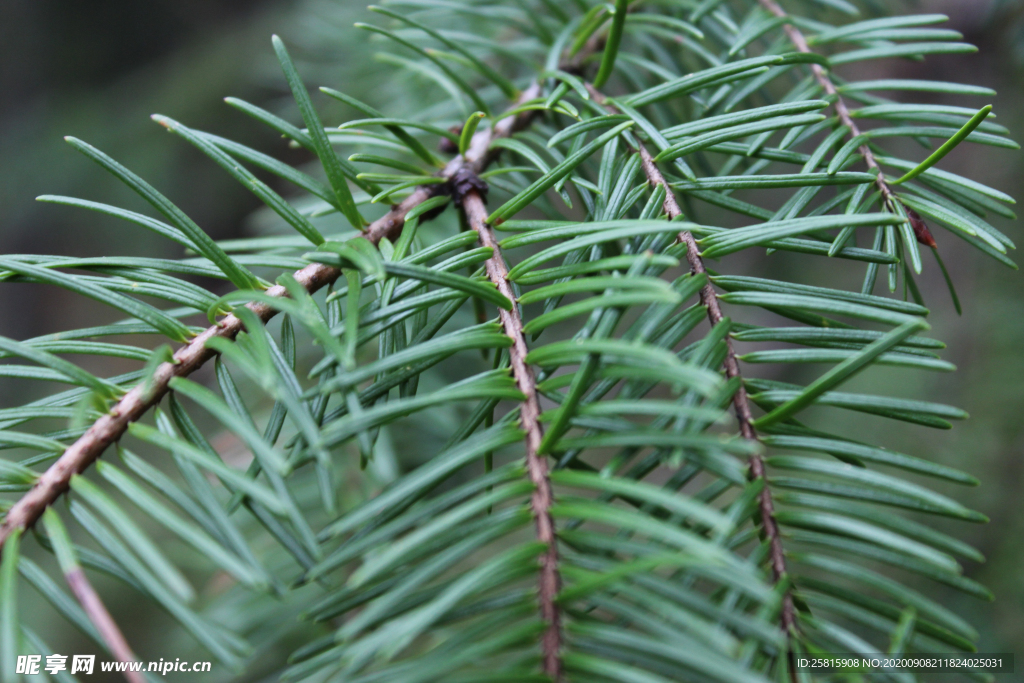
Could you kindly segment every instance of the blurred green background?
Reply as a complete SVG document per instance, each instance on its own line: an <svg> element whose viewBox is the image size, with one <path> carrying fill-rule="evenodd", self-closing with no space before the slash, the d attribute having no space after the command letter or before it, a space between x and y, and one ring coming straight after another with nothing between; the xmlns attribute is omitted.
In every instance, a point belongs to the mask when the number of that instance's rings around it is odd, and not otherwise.
<svg viewBox="0 0 1024 683"><path fill-rule="evenodd" d="M159 112L199 128L245 142L293 163L307 160L258 125L222 103L227 94L286 111L288 106L268 36L277 31L304 61L302 71L310 85L331 85L387 109L379 87L389 67L373 61L364 36L349 27L367 15L362 3L313 0L0 0L0 253L178 256L175 245L122 223L75 209L39 204L33 198L43 193L71 195L140 209L139 200L63 142L64 134L79 137L110 153L157 186L218 240L260 232L256 199L194 149L166 135L147 116ZM982 632L980 651L1024 653L1024 583L1024 315L1024 275L1004 268L942 230L934 231L965 306L957 317L935 263L929 258L920 286L932 311L933 334L949 344L944 357L959 366L955 375L875 374L858 381L873 392L936 400L964 407L973 417L947 433L834 411L828 414L837 433L873 430L879 443L965 469L983 481L979 488L955 494L991 518L990 525L949 524L947 530L979 547L989 560L966 570L998 595L992 604L948 592L943 602L968 617ZM931 0L899 4L902 10L948 14L951 26L980 48L979 54L914 61L867 62L845 75L872 78L931 78L989 86L1000 92L993 102L999 121L1024 141L1024 0ZM0 334L22 339L110 318L110 314L52 288L7 284L0 300ZM1023 198L1024 154L964 144L942 162L943 167ZM820 258L800 280L857 287L863 270L848 271ZM129 627L136 642L156 640L169 623L158 615ZM787 266L786 259L756 263L751 254L722 268L769 274ZM2 406L24 403L23 385L0 384ZM984 102L937 96L935 101L979 107ZM1020 242L1020 224L995 224ZM131 619L131 605L111 605L118 617ZM57 647L66 636L43 633ZM754 368L756 374L772 376L770 368Z"/></svg>

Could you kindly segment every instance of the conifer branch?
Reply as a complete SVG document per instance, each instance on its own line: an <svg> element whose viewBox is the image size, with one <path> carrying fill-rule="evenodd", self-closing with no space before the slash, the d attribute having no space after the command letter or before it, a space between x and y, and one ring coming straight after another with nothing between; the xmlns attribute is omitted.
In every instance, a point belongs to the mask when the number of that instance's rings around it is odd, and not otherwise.
<svg viewBox="0 0 1024 683"><path fill-rule="evenodd" d="M725 336L726 354L723 366L726 377L730 379L737 378L741 380L732 400L741 435L747 440L758 441L753 424L753 418L747 393L743 383L738 361L730 338ZM778 583L786 574L786 561L779 528L774 518L774 506L770 490L766 485L759 496L759 509L765 535L769 542L769 558L774 580ZM653 186L661 184L666 190L663 208L671 221L683 215L673 191L642 141L635 139L636 148L641 158L641 167L649 183ZM686 259L693 275L707 274L697 243L691 232L683 230L677 236L678 241L686 245ZM718 297L709 281L699 292L700 302L705 306L710 323L714 326L724 319ZM787 591L783 599L780 621L783 630L788 633L795 627L796 615L791 594ZM751 478L764 480L766 476L764 462L760 455L754 454L748 460ZM587 84L588 91L594 100L612 114L622 113L608 102L606 96L591 85Z"/></svg>
<svg viewBox="0 0 1024 683"><path fill-rule="evenodd" d="M136 660L124 636L79 565L101 568L108 554L125 572L114 573L166 608L197 643L226 665L252 664L246 639L258 621L300 618L343 626L331 643L311 636L285 662L284 679L726 680L768 676L791 683L805 678L795 668L806 639L827 655L848 647L850 627L862 642L854 648L902 652L915 631L916 606L947 636L938 639L968 650L978 633L962 618L888 576L878 562L990 598L986 589L963 575L953 554L981 560L975 549L905 526L892 507L973 521L986 517L918 484L906 485L892 470L975 485L977 480L958 470L839 435L778 433L753 418L762 405L779 405L768 418L789 416L818 403L943 428L967 415L953 405L837 391L855 372L877 365L953 369L931 351L943 343L915 333L926 329L924 306L808 283L710 274L703 259L764 246L870 263L868 282L888 263L892 281L894 236L936 246L915 205L927 219L957 214L953 228L1010 266L1011 243L997 228L972 217L973 191L1012 204L1012 198L968 180L950 177L919 202L898 191L979 127L992 108L986 106L923 163L885 159L861 118L855 90L930 88L919 81L845 83L832 66L887 55L967 53L952 31L916 29L939 15L854 23L819 38L802 35L784 0L747 2L742 21L750 30L724 36L699 10L688 21L627 2L565 9L546 0L527 0L477 15L461 28L443 12L429 18L370 7L398 24L369 28L419 57L392 55L428 88L440 69L442 90L456 88L424 116L390 115L340 91L322 89L367 117L342 124L341 129L384 127L395 139L369 132L329 135L280 40L274 43L306 128L239 100L231 102L306 150L315 153L328 182L227 138L174 127L300 234L315 244L325 241L314 223L244 166L251 166L347 209L356 234L390 254L382 264L362 240L328 243L342 262L307 255L293 265L277 259L291 239L249 242L237 263L164 195L100 151L77 144L170 221L73 197L46 198L127 219L186 245L205 243L208 264L125 256L66 261L40 254L5 260L11 280L52 283L92 297L128 314L137 325L106 325L18 341L0 338L1 355L25 359L0 375L72 383L105 397L81 437L40 430L38 422L80 415L64 395L1 411L8 427L0 444L43 454L22 461L0 459L0 484L21 500L0 501L0 659L11 659L23 619L16 595L26 580L121 662ZM816 122L843 126L828 139L849 138L827 173L770 173L760 165L736 176L731 161L714 177L676 184L674 169L660 162L705 149L742 154L738 139L784 129L788 140ZM447 444L339 506L336 459L357 438L363 456L388 455L379 430L407 441L427 428ZM252 596L239 605L274 594L276 608L239 620L236 636L200 612L183 571L195 568L161 552L167 537L198 551L204 573L222 572ZM191 397L208 419L203 424L228 430L255 458L248 474L221 460L186 415L175 416L187 444L133 422L158 405L166 393ZM137 295L206 310L204 290L179 278L210 271L211 262L247 295L208 329L184 327ZM147 366L137 387L94 375L60 356L75 353L146 361L148 349L95 338L167 331L178 348ZM828 184L871 205L845 208L836 203L782 219L758 203L715 198L719 190L785 188L804 195ZM733 96L729 112L695 116L661 132L671 142L652 151L625 102L651 111L652 120L677 118L671 101L709 87ZM177 473L125 456L126 471L96 464L118 499L97 498L85 478L75 479L127 432L176 456ZM840 329L776 325L728 331L727 303L773 312L785 307L854 319ZM480 431L436 421L450 403L512 397L516 424ZM813 92L828 100L750 100L762 74L805 63ZM322 319L311 300L277 334L261 326L294 303L348 279L348 308L341 327ZM807 386L745 380L746 363L837 362ZM603 472L565 470L547 455L569 422L586 430L558 447L617 451ZM693 225L680 207L691 188L710 203L760 222L736 230ZM762 54L692 70L689 53L707 55L724 47L736 56L769 27L786 31L784 55ZM882 581L887 606L870 624L829 598L829 581L864 575L849 599L867 601ZM36 526L82 610L40 568L20 561L22 532ZM506 77L494 70L505 58L553 44L529 88L518 69ZM412 242L411 216L434 219L447 203L465 231L454 239L428 230ZM369 225L353 204L349 182L383 198L406 197ZM77 552L56 510L65 491L81 530L106 553ZM597 393L586 397L590 374L544 382L540 368L562 369L602 356ZM174 377L187 377L220 353L231 362L231 374L218 361L219 394ZM858 226L885 227L886 251L841 246ZM667 480L649 476L667 450L692 450L695 459ZM504 150L522 158L492 171L492 182L513 197L489 214L487 170ZM495 352L503 370L481 374L457 360L471 350ZM575 338L537 348L525 335L581 323ZM259 419L230 374L275 403L269 418ZM541 390L570 388L551 425L542 421ZM522 443L520 468L490 468L490 453ZM277 267L287 285L266 289L244 266ZM284 473L314 464L318 496ZM602 313L611 307L638 319L620 336ZM237 491L225 512L210 495L209 480ZM557 220L497 225L528 207ZM723 442L715 426L723 407L736 414L737 425ZM788 348L759 348L742 365L735 344L784 342ZM679 365L679 341L695 334L698 357ZM623 99L604 96L609 74L625 75ZM877 112L898 121L915 121L917 105ZM380 290L363 291L361 270L382 274ZM713 603L721 633L698 633ZM940 127L887 129L886 135L945 133ZM666 281L662 268L677 268L684 252L689 275ZM692 400L663 400L647 389L686 391ZM573 211L564 183L573 183L587 207ZM233 524L239 500L259 526ZM752 486L743 500L722 497L736 482ZM486 459L483 476L465 479L465 464ZM986 89L943 83L938 91L982 94ZM495 115L459 111L464 95ZM453 317L473 301L479 326ZM544 301L545 315L531 321L522 305ZM834 173L852 153L863 173ZM423 103L396 84L398 97L421 113ZM21 647L50 648L26 628ZM485 321L484 300L499 307L497 325ZM974 139L1005 147L1013 142L985 132ZM544 197L561 191L570 212L554 207ZM792 153L764 152L768 162L800 160ZM843 230L833 247L814 239L834 229ZM913 170L898 180L882 172L908 163ZM307 379L295 359L316 353ZM141 510L161 536L131 521ZM769 459L762 444L797 452ZM418 136L439 138L441 159ZM787 476L768 485L767 463ZM614 391L621 381L640 382L638 391ZM118 532L75 506L87 504ZM829 39L858 47L836 54ZM532 247L524 260L502 250ZM338 142L361 153L339 158ZM325 589L312 603L304 586ZM624 239L653 251L620 248ZM782 495L787 486L815 496Z"/></svg>
<svg viewBox="0 0 1024 683"><path fill-rule="evenodd" d="M548 546L540 558L539 597L541 615L547 626L542 641L543 671L557 683L561 678L560 650L561 646L560 615L556 600L560 587L557 547L553 520L550 510L554 502L546 457L538 452L544 437L540 421L540 409L535 374L525 359L528 353L519 306L514 304L511 310L499 309L499 317L505 333L513 342L509 350L513 376L524 398L520 405L520 422L526 434L526 459L528 475L535 488L531 501L531 508L535 520L538 540ZM461 200L468 223L478 235L481 246L493 248L493 254L485 263L487 275L501 293L515 303L516 298L508 278L508 269L492 228L486 222L488 212L478 190L472 188Z"/></svg>
<svg viewBox="0 0 1024 683"><path fill-rule="evenodd" d="M929 228L916 212L905 205L896 197L867 142L858 147L858 152L867 166L876 176L875 184L879 190L883 199L883 205L895 212L897 202L909 218L913 231L918 242L934 249L937 244ZM840 120L847 128L851 139L861 136L861 132L842 97L822 66L813 62L810 66L815 79L828 96L834 97L833 106ZM783 27L790 40L799 52L813 53L801 31L794 25L787 23ZM763 7L777 17L784 18L788 16L775 0L758 0Z"/></svg>
<svg viewBox="0 0 1024 683"><path fill-rule="evenodd" d="M244 326L236 315L229 315L200 333L174 354L173 359L158 366L151 377L130 390L106 413L92 424L40 477L33 487L10 508L0 525L0 548L13 531L32 527L46 509L68 489L71 477L84 471L113 443L119 440L131 423L139 420L168 393L170 381L176 377L187 377L217 354L205 345L212 338L234 339ZM475 133L467 156L472 162L458 155L437 174L451 181L465 166L475 174L483 170L496 156L490 146L493 139L507 136L529 124L536 112L529 111L501 119L494 127ZM395 239L401 231L408 212L440 192L446 185L421 186L365 229L364 236L375 245L383 238ZM294 273L294 277L308 292L313 293L335 281L342 273L336 267L314 263ZM277 309L265 303L253 302L245 305L265 323L277 313ZM276 284L265 292L270 297L287 297L286 287ZM520 102L538 96L540 86L534 85L523 92Z"/></svg>
<svg viewBox="0 0 1024 683"><path fill-rule="evenodd" d="M834 98L833 106L840 121L848 128L851 139L859 136L861 132L839 92L821 65L813 63L810 66L814 78L826 94ZM897 200L867 142L858 148L858 152L869 169L876 174L876 184L886 205L893 205ZM785 23L783 28L795 48L801 53L813 53L801 31L791 23ZM757 0L764 8L778 18L786 18L789 14L774 0Z"/></svg>
<svg viewBox="0 0 1024 683"><path fill-rule="evenodd" d="M187 377L217 354L205 345L212 338L234 339L243 328L242 320L232 314L202 332L175 353L172 361L160 364L146 383L142 382L127 393L106 413L94 422L84 434L66 449L59 459L46 470L32 488L11 507L0 526L0 546L15 529L26 529L32 526L49 506L68 489L71 477L85 471L104 451L109 445L119 440L131 423L138 420L168 392L170 381L176 377ZM404 214L431 196L428 190L421 188L366 229L366 237L376 244L385 236L394 236L404 224ZM339 269L321 264L312 264L294 273L295 279L312 293L333 282L341 274ZM247 305L264 323L276 314L276 309L264 303L254 302ZM284 286L277 285L267 290L268 296L281 297L288 295Z"/></svg>

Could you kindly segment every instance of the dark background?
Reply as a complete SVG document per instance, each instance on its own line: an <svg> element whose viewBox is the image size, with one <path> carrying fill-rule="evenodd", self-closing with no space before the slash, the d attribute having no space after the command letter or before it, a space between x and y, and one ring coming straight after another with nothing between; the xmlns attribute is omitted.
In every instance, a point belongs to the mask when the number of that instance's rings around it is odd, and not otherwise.
<svg viewBox="0 0 1024 683"><path fill-rule="evenodd" d="M110 153L163 191L217 240L258 230L249 216L258 201L189 146L167 135L147 117L157 111L199 128L233 137L287 159L289 154L274 136L223 104L222 97L232 95L270 104L283 93L268 36L278 31L302 54L304 39L319 32L317 2L215 0L0 0L0 253L179 256L173 244L111 219L33 201L40 193L64 194L140 209L139 200L61 140L65 134L79 137ZM960 368L956 375L873 375L874 393L887 383L894 394L963 406L973 417L946 433L834 413L848 429L871 429L880 443L963 468L982 479L981 487L957 495L992 518L989 525L950 524L947 530L979 547L989 560L967 572L997 593L993 604L949 593L944 604L968 616L982 633L981 651L1024 650L1024 522L1024 275L1007 269L944 232L935 232L965 307L958 318L929 254L921 285L932 311L933 334L950 345L944 356ZM872 77L931 78L984 85L998 89L994 111L1018 141L1024 140L1024 3L1017 0L940 0L908 3L912 11L945 13L980 53L910 62L869 62L846 74ZM0 333L19 339L95 323L96 307L52 288L6 284L0 303ZM940 165L1020 197L1024 154L965 144ZM347 71L360 71L365 54L357 44L342 40L330 47L337 62L304 65L303 71L321 79L312 85L346 82ZM831 265L822 258L803 281L829 282ZM1012 239L1022 241L1020 223L996 222ZM363 18L362 3L342 3L354 19ZM25 402L24 395L0 395L2 406ZM979 107L984 102L942 98L934 100ZM368 85L345 89L359 97Z"/></svg>

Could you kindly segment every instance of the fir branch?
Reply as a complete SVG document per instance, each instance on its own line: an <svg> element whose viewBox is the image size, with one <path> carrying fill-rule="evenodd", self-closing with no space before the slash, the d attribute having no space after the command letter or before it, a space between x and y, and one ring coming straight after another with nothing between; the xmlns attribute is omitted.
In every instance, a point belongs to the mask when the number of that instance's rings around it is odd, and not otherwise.
<svg viewBox="0 0 1024 683"><path fill-rule="evenodd" d="M540 409L535 374L525 359L528 353L519 306L513 305L512 310L499 309L499 317L505 333L513 342L509 350L511 366L516 383L524 398L520 405L520 422L526 434L526 458L528 475L535 487L531 502L531 509L536 522L537 538L548 547L540 558L539 597L541 615L547 625L542 641L543 672L556 682L561 680L561 662L559 650L561 646L560 615L556 600L560 587L557 547L553 520L550 510L554 502L546 457L538 452L544 436L540 422ZM493 248L493 254L485 263L487 275L502 294L515 303L516 297L508 278L508 269L497 240L492 229L486 222L488 212L478 190L470 189L462 199L462 205L469 225L479 236L480 245Z"/></svg>
<svg viewBox="0 0 1024 683"><path fill-rule="evenodd" d="M861 133L845 102L821 65L811 62L810 67L815 79L826 94L834 98L833 106L841 123L847 127L851 139L858 137ZM887 206L894 206L894 202L898 202L871 150L869 144L866 142L857 149L868 168L876 174L876 184ZM787 23L782 27L798 52L813 54L802 32L791 23ZM782 19L789 16L775 0L757 0L762 6L776 17Z"/></svg>
<svg viewBox="0 0 1024 683"><path fill-rule="evenodd" d="M202 332L175 353L172 361L160 364L149 379L130 390L105 414L94 422L84 434L66 449L59 459L44 472L34 486L11 507L0 526L0 548L13 531L32 527L46 509L68 490L71 477L82 473L113 443L119 440L131 423L140 419L168 393L171 379L189 376L217 354L206 343L213 338L234 339L244 326L240 318L232 314ZM451 181L465 166L475 174L481 171L496 158L498 151L490 146L494 139L507 136L528 125L535 115L534 110L501 119L494 127L475 133L466 158L458 155L437 174ZM385 237L393 240L401 232L407 212L447 188L446 184L421 186L365 229L363 236L376 245ZM322 264L310 264L292 275L308 292L313 293L335 281L342 274L339 269ZM265 323L278 312L265 303L254 302L245 305ZM287 297L287 288L276 284L265 293L272 297ZM519 102L524 102L539 95L539 86L534 85L523 92Z"/></svg>
<svg viewBox="0 0 1024 683"><path fill-rule="evenodd" d="M438 59L475 70L516 104L502 116L472 115L461 132L422 122L466 120L457 93L415 119L391 118L346 94L324 90L371 118L343 125L381 124L406 147L372 133L356 146L410 151L431 169L370 153L349 158L413 174L338 172L333 144L355 140L349 132L329 140L289 59L278 44L307 131L248 104L246 111L319 157L335 186L374 177L393 185L377 197L413 193L362 233L373 246L394 239L383 260L363 240L326 246L382 283L366 304L359 272L347 270L349 310L325 319L309 295L341 277L340 268L277 254L300 239L245 240L246 264L295 274L305 289L274 287L261 297L194 337L178 322L178 354L152 354L139 387L110 390L107 414L69 406L76 393L3 411L11 427L34 418L97 419L83 437L67 447L63 433L4 431L5 443L43 452L22 462L0 460L3 488L23 496L0 522L0 661L16 651L18 571L64 614L124 662L135 658L81 569L108 569L165 606L194 637L227 665L251 661L246 643L183 604L193 594L175 566L113 500L91 499L76 478L169 391L196 385L175 383L220 353L275 402L263 435L225 364L217 369L222 399L204 393L201 407L259 457L247 475L220 462L200 429L179 406L169 418L185 440L158 434L162 448L175 454L182 485L126 453L123 476L99 462L98 471L134 505L254 592L238 605L276 594L271 621L302 616L318 623L346 622L336 636L301 643L283 677L561 681L565 679L737 680L764 677L796 683L798 641L823 649L921 649L920 633L968 651L978 636L963 618L857 561L891 565L985 598L989 592L965 576L953 555L982 559L971 547L873 505L905 508L979 522L984 516L875 464L962 483L978 483L960 471L828 433L768 435L765 424L818 403L936 427L967 414L937 403L833 391L853 373L874 363L950 369L932 353L942 342L910 335L925 328L923 305L807 284L741 276L707 278L703 256L762 246L825 255L828 245L804 237L842 227L829 255L872 262L898 264L891 233L885 251L842 247L857 225L902 223L902 237L935 246L922 217L900 204L899 181L885 178L880 163L923 173L944 151L916 165L858 149L870 173L761 174L731 175L750 130L787 130L794 141L828 101L790 99L828 94L840 126L810 157L778 148L754 155L817 168L842 136L854 136L828 167L838 171L867 136L853 122L860 113L824 57L815 53L776 0L757 0L739 31L718 31L713 0L689 16L712 35L670 13L626 15L628 2L576 9L530 0L473 11L464 32L443 16L429 25L374 7L410 29L378 29L433 63L402 62L427 77L453 75ZM357 439L363 456L376 455L375 434L419 428L438 405L485 400L422 467L392 477L384 460L385 487L336 519L339 465L325 450ZM823 181L858 185L802 218L811 191L799 193L787 218L755 204L705 191L693 196L765 222L736 231L686 223L662 160L700 148L733 156L716 176L674 183L686 187L816 188ZM174 274L220 274L204 262L119 257L72 260L25 255L6 259L31 275L82 266L114 289L173 300ZM123 331L114 324L18 342L6 351L44 367L6 365L5 374L104 388L106 381L60 365L54 354L94 353L146 360L143 348L82 340ZM620 111L710 87L727 113L682 121L661 132L669 139L705 135L658 156ZM242 145L182 127L180 132L246 185L254 177L235 163L249 162L333 204L330 186ZM773 310L779 305L898 326L888 333L854 326L757 327L722 336L723 303ZM1012 242L969 211L973 189L1002 202L1012 198L962 178L966 200L942 188L920 200L922 215L952 216L958 230L1002 257ZM81 566L53 503L70 487L145 553L141 564L124 563L126 546L74 506L75 518L107 554L81 549ZM935 15L836 28L838 37L860 34L870 56L913 53L911 45L873 46L879 36L948 37L954 32L897 28L937 21ZM510 368L473 375L432 392L419 389L451 375L432 366L468 349L507 350ZM18 565L21 532L40 522L81 609L31 561ZM741 377L743 362L840 362L806 387ZM278 343L261 325L283 309L327 350L310 375L319 385L302 390L294 328L284 323ZM813 74L780 103L731 111L778 72L772 65L812 64ZM451 197L467 231L424 246L403 226L410 214L429 219L443 212L438 194ZM572 458L589 449L620 448L600 474L565 470L545 455L569 422L587 432L559 444ZM229 517L246 494L254 497L247 511L299 565L282 565ZM587 314L588 339L529 348L524 334ZM725 47L730 57L782 25L796 49L722 64L713 56ZM523 93L490 63L546 53L545 69ZM506 148L533 166L502 165L493 181L514 198L487 217L485 169ZM825 588L832 578L886 594L859 617ZM258 191L264 202L317 244L323 237L269 190ZM721 416L724 377L740 433L723 440L706 429ZM587 211L568 213L542 198L567 181L576 186ZM177 239L178 228L133 212L74 200ZM183 222L170 201L94 149L90 155L146 190L147 196ZM499 243L493 226L531 204L556 221L507 220L512 236ZM830 214L850 194L852 211L878 188L882 214ZM620 104L598 92L612 71L627 88L645 88ZM473 297L482 324L438 335L466 305ZM493 424L491 399L516 400L519 425ZM278 475L307 462L315 465L319 492ZM523 442L526 460L490 468L496 447ZM733 340L807 345L737 356ZM673 352L707 315L713 331L681 356ZM402 126L442 136L442 162ZM224 511L204 472L239 490ZM983 123L986 107L949 140L946 152ZM525 325L521 303L545 300L545 315ZM558 410L542 416L540 392L556 397L572 381ZM355 361L354 350L376 338L379 353L365 365ZM278 447L285 419L295 423L286 464ZM619 318L649 305L620 339L614 336ZM507 249L553 242L517 264ZM690 273L666 283L661 268L677 268L684 251ZM417 31L453 51L441 52L407 41ZM326 590L312 607L299 587L315 581ZM510 307L486 323L480 298ZM487 474L463 482L464 466L481 458ZM545 110L560 115L508 141ZM678 401L648 396L660 384L671 384ZM760 444L807 454L762 457ZM652 110L658 123L675 123L678 109ZM553 484L592 492L587 497L553 494ZM577 116L574 94L601 115ZM796 611L796 584L815 615ZM457 76L458 87L478 103L482 94ZM24 636L41 653L50 649L25 626ZM788 475L767 486L766 464ZM778 408L754 421L751 403ZM401 83L395 99L422 105ZM910 127L902 133L940 135L938 127ZM703 41L677 51L681 33ZM533 522L535 533L526 545L515 540ZM574 377L554 370L588 362ZM719 497L745 482L746 496ZM33 468L62 455L42 476ZM674 470L666 482L656 474L665 463ZM517 298L518 285L543 285ZM495 20L498 36L477 30ZM482 263L490 283L471 275ZM981 88L936 84L950 92ZM195 285L191 296L216 299Z"/></svg>
<svg viewBox="0 0 1024 683"><path fill-rule="evenodd" d="M168 392L170 381L176 377L187 377L217 354L205 345L212 338L233 339L244 328L241 319L232 314L202 332L175 353L172 360L159 365L147 382L140 383L126 394L105 414L93 423L81 437L66 449L59 459L44 472L37 483L10 508L0 528L0 547L15 529L26 529L32 526L49 506L68 488L71 477L84 471L113 443L120 439L131 423L138 420ZM402 228L404 214L430 196L426 190L418 190L367 229L365 236L376 244L384 236L393 235ZM309 291L314 292L331 283L341 274L339 269L320 264L312 264L294 273L294 278ZM277 310L264 303L251 303L246 306L265 322L275 315ZM266 291L272 297L287 296L285 286L277 285Z"/></svg>
<svg viewBox="0 0 1024 683"><path fill-rule="evenodd" d="M770 489L765 485L759 497L759 509L765 535L769 541L770 563L774 580L778 583L786 574L786 562L780 531L774 517L774 506ZM684 215L673 191L642 141L635 137L635 144L641 158L641 167L651 186L663 185L666 191L663 208L671 221ZM748 440L757 441L750 404L745 387L741 381L732 400L741 435ZM707 274L697 243L691 232L683 230L678 235L678 241L686 245L686 259L693 275ZM711 326L717 325L723 319L719 298L709 281L699 292L700 302L705 306ZM738 361L730 337L725 336L726 354L723 366L725 377L742 379ZM780 621L783 630L788 633L795 627L796 617L792 596L788 590L783 599ZM754 454L748 460L751 478L766 480L765 464L760 455ZM619 109L609 103L605 95L588 83L587 87L591 97L611 114L620 114Z"/></svg>

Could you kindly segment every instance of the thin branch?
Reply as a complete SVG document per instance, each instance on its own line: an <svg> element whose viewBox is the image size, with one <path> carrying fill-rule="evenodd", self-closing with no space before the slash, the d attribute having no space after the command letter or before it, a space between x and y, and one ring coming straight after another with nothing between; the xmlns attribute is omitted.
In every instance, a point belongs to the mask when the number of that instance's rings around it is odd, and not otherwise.
<svg viewBox="0 0 1024 683"><path fill-rule="evenodd" d="M520 423L526 434L526 461L529 478L536 487L531 502L538 540L548 546L540 558L539 599L541 615L547 625L542 641L543 671L556 683L561 680L561 644L560 615L556 600L560 587L557 546L551 509L553 497L547 461L539 452L543 436L540 420L540 408L534 372L526 361L528 351L523 330L523 323L518 306L514 305L511 311L499 310L499 317L505 333L513 342L509 350L513 376L519 389L525 397L520 406ZM485 222L488 215L483 199L476 189L471 189L460 199L470 227L478 234L481 246L493 248L493 255L485 263L487 275L502 294L515 303L516 297L508 280L508 269L492 228Z"/></svg>
<svg viewBox="0 0 1024 683"><path fill-rule="evenodd" d="M531 501L531 510L535 519L537 539L547 547L540 559L541 566L538 582L538 599L542 619L548 624L541 640L543 672L555 683L562 680L560 611L556 602L561 585L554 521L550 511L554 501L547 460L539 451L543 438L536 378L526 359L528 353L520 311L514 304L511 311L499 310L499 318L506 334L513 342L509 350L513 376L518 387L525 397L520 406L520 422L526 434L526 458L528 475L535 488ZM479 189L482 185L476 177L501 151L490 147L490 141L496 137L506 137L528 125L537 111L528 111L514 118L503 119L490 131L491 139L475 138L465 155L465 188L457 198L471 228L478 234L481 245L493 249L493 254L484 264L489 278L503 295L513 302L517 300L508 279L508 268L493 230L486 222L488 213ZM526 102L540 96L543 89L536 83L521 94L519 101ZM601 44L592 41L584 53L594 49Z"/></svg>
<svg viewBox="0 0 1024 683"><path fill-rule="evenodd" d="M167 393L171 378L189 376L217 354L205 345L212 337L234 339L243 328L242 320L233 315L228 316L198 335L174 354L173 361L160 364L148 382L141 383L126 393L110 411L101 417L44 472L34 486L11 507L0 526L0 549L13 530L30 528L54 501L67 490L72 476L83 472L113 443L119 440L131 423L137 421ZM439 175L450 180L466 166L476 174L494 159L496 150L490 150L491 140L507 136L529 124L536 112L528 111L501 120L494 127L475 133L468 156L475 161L469 163L460 155L449 162ZM375 245L384 237L394 240L401 231L405 217L410 210L437 194L445 185L420 186L409 196L367 227L363 235ZM295 279L312 293L334 282L342 274L339 269L321 264L312 264L294 273ZM265 323L278 312L267 304L254 302L246 305ZM538 97L540 86L534 85L523 92L521 102ZM265 293L273 297L288 296L285 287L276 284Z"/></svg>
<svg viewBox="0 0 1024 683"><path fill-rule="evenodd" d="M760 494L759 509L765 535L769 541L770 563L774 580L778 582L787 572L785 556L779 529L774 517L774 506L770 490L766 485ZM647 179L653 185L663 185L666 191L663 207L670 220L680 217L683 213L671 188L649 152L639 139L635 139L635 144L641 158L641 166ZM732 399L741 435L748 440L757 441L757 435L753 425L753 418L747 393L742 381ZM686 258L692 274L705 274L706 270L695 239L690 231L680 231L677 240L686 245ZM718 297L709 281L699 292L700 302L706 307L709 320L712 326L717 324L724 318ZM742 380L739 364L731 340L727 335L725 339L726 355L723 365L725 374L729 379L738 378ZM796 616L792 595L788 592L784 596L780 619L782 629L788 633L795 627ZM754 454L749 459L750 474L755 479L765 479L765 465L761 456ZM600 92L587 83L588 90L593 100L615 115L621 112Z"/></svg>
<svg viewBox="0 0 1024 683"><path fill-rule="evenodd" d="M129 663L138 661L120 630L81 568L77 565L65 574L65 578L89 619L95 627L115 658L120 662ZM138 672L126 668L123 675L131 683L146 683L145 678Z"/></svg>
<svg viewBox="0 0 1024 683"><path fill-rule="evenodd" d="M851 139L859 136L861 132L842 97L822 66L811 63L811 71L816 81L828 95L835 98L833 105L841 123L848 127ZM866 142L857 149L866 164L876 175L875 183L881 193L885 203L890 205L897 200L868 144ZM803 53L813 53L801 31L792 24L786 23L783 28L797 50ZM785 18L789 16L775 0L758 0L761 6L778 18Z"/></svg>
<svg viewBox="0 0 1024 683"><path fill-rule="evenodd" d="M48 507L67 489L72 476L83 472L113 443L120 439L131 423L137 421L167 393L170 380L176 377L187 377L217 354L206 346L207 341L215 337L234 339L243 328L241 320L232 314L205 330L176 352L172 360L158 366L148 384L141 383L126 393L112 409L101 417L45 471L35 485L10 508L0 528L0 546L15 528L30 528ZM420 188L368 228L365 236L376 244L383 236L394 236L404 224L404 215L415 206L429 198L429 192ZM312 293L333 282L340 274L340 270L321 264L312 264L294 273L296 280ZM276 314L276 309L264 303L251 303L246 306L265 322ZM274 297L287 296L284 286L277 285L267 290L267 294Z"/></svg>

